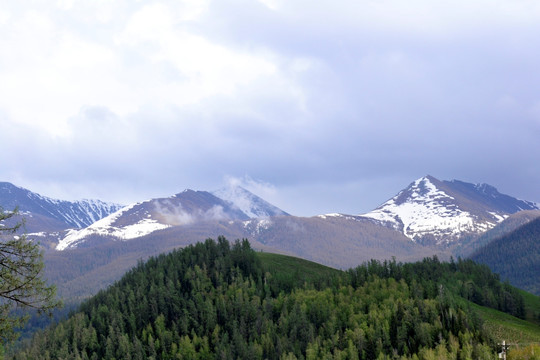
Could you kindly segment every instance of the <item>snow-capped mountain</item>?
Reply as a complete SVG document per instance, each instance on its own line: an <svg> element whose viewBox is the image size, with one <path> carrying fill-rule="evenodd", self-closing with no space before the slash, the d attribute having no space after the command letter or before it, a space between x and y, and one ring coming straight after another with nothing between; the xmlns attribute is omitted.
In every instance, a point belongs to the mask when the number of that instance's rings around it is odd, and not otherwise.
<svg viewBox="0 0 540 360"><path fill-rule="evenodd" d="M159 230L175 226L188 225L205 221L240 220L247 220L254 217L266 217L275 215L286 215L286 213L246 190L241 188L228 188L230 189L214 192L188 190L170 197L149 200L129 205L83 229L70 231L59 243L56 248L57 250L78 247L92 237L97 237L124 240L128 240L144 236Z"/></svg>
<svg viewBox="0 0 540 360"><path fill-rule="evenodd" d="M216 191L213 191L212 194L231 204L245 214L250 218L262 218L274 216L283 216L290 215L240 186L228 186Z"/></svg>
<svg viewBox="0 0 540 360"><path fill-rule="evenodd" d="M54 231L63 230L69 228L82 228L88 226L102 218L107 216L123 207L123 205L105 202L98 200L89 200L69 201L53 199L33 192L29 190L19 187L7 182L0 182L0 206L5 210L12 210L18 207L19 211L25 218L27 231Z"/></svg>
<svg viewBox="0 0 540 360"><path fill-rule="evenodd" d="M412 240L424 243L447 244L451 243L465 235L473 235L482 233L492 228L511 214L524 210L539 209L538 204L517 199L500 193L492 186L485 184L472 184L456 180L448 181L441 181L429 175L415 181L395 196L374 210L361 216L374 219L401 232Z"/></svg>

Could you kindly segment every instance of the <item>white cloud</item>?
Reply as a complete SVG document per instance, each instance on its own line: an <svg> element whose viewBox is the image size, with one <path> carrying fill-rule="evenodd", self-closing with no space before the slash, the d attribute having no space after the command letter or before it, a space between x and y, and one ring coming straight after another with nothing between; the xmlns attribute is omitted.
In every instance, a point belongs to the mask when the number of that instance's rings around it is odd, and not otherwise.
<svg viewBox="0 0 540 360"><path fill-rule="evenodd" d="M153 102L170 103L178 105L197 103L209 97L217 95L234 95L239 86L248 86L253 82L262 77L280 77L279 71L270 54L256 51L226 48L203 37L190 32L179 25L175 10L161 3L145 6L132 16L122 33L114 39L117 45L143 49L148 48L147 52L139 52L140 56L148 59L150 66L158 68L169 65L178 75L170 79L156 79L160 82L147 84L155 88L148 92Z"/></svg>
<svg viewBox="0 0 540 360"><path fill-rule="evenodd" d="M280 0L257 0L261 3L270 9L275 11L279 9L282 5L282 1Z"/></svg>
<svg viewBox="0 0 540 360"><path fill-rule="evenodd" d="M81 8L92 7L88 2L58 2L63 12L58 14L51 8L33 10L22 8L15 19L10 19L10 36L0 39L0 46L11 51L1 60L0 108L10 115L13 121L30 124L53 136L65 136L70 133L68 119L76 115L84 107L106 107L121 117L126 117L146 106L164 108L172 106L200 105L202 110L208 106L204 102L216 96L227 96L233 101L239 101L238 94L252 87L251 93L282 93L285 98L291 92L294 98L301 98L301 92L280 68L280 57L266 49L236 48L226 47L188 29L183 24L195 21L209 5L205 2L191 1L176 3L145 2L136 6L129 14L120 14L115 25L100 25L99 12L108 7L101 2L94 6L94 17L84 18L88 23L81 26L72 21L81 18ZM261 80L271 87L260 87Z"/></svg>
<svg viewBox="0 0 540 360"><path fill-rule="evenodd" d="M272 184L268 182L251 178L249 175L245 175L242 177L237 177L230 175L225 175L224 180L225 184L230 187L235 187L240 186L264 199L269 199L275 197L277 193L276 187Z"/></svg>
<svg viewBox="0 0 540 360"><path fill-rule="evenodd" d="M0 9L0 26L3 25L7 24L10 19L11 15L12 14L8 11L1 8Z"/></svg>
<svg viewBox="0 0 540 360"><path fill-rule="evenodd" d="M173 204L173 202L168 200L163 200L159 201L155 200L151 202L154 206L155 214L159 221L168 225L178 226L179 225L188 225L198 221L210 221L227 219L227 217L222 206L215 205L205 211L200 209L190 212L185 210L180 203Z"/></svg>

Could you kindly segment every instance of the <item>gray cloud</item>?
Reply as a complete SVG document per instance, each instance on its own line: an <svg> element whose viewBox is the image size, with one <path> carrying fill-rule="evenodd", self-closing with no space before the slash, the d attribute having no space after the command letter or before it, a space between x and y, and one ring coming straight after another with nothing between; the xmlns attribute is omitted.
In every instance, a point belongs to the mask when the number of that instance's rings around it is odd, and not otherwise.
<svg viewBox="0 0 540 360"><path fill-rule="evenodd" d="M539 42L540 11L534 2L455 2L451 8L441 9L431 2L415 1L404 6L400 1L388 1L383 8L376 2L321 2L318 8L302 2L261 2L245 0L235 5L211 0L202 6L179 2L110 3L95 5L61 2L61 9L44 3L32 11L21 4L0 8L0 28L9 26L17 35L0 40L1 47L14 49L3 61L0 76L0 139L10 156L3 158L0 177L46 195L67 198L94 197L121 202L129 202L176 193L186 188L209 190L220 187L226 176L242 177L246 175L275 186L269 200L292 214L307 215L329 212L361 213L377 206L414 179L429 173L439 178L489 183L510 194L540 203L540 101ZM28 49L33 49L40 56L28 58Z"/></svg>

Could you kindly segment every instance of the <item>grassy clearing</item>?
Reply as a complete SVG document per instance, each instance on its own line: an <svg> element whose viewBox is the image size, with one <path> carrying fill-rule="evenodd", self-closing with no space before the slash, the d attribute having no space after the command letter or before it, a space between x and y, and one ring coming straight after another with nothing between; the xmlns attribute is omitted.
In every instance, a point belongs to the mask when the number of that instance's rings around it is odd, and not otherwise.
<svg viewBox="0 0 540 360"><path fill-rule="evenodd" d="M477 312L484 321L484 325L489 332L499 341L506 340L506 342L524 344L536 343L540 341L540 326L534 323L520 319L499 311L470 303L471 308Z"/></svg>
<svg viewBox="0 0 540 360"><path fill-rule="evenodd" d="M480 315L485 321L485 326L497 339L524 345L535 344L540 344L540 297L521 290L520 292L524 298L526 314L526 320L519 319L504 313L491 309L472 304L472 306L478 311Z"/></svg>
<svg viewBox="0 0 540 360"><path fill-rule="evenodd" d="M534 323L540 326L540 296L535 295L522 290L519 290L524 298L525 304L526 316L526 320Z"/></svg>
<svg viewBox="0 0 540 360"><path fill-rule="evenodd" d="M259 252L258 255L261 260L266 271L272 273L274 277L288 277L295 285L300 286L306 282L311 283L316 283L321 280L325 280L339 276L342 272L339 270L310 261L294 257L271 253Z"/></svg>

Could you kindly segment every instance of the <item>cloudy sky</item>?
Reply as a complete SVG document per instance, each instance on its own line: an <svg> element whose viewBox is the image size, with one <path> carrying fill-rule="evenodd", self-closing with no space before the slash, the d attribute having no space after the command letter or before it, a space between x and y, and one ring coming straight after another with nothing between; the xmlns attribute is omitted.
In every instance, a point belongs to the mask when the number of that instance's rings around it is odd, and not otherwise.
<svg viewBox="0 0 540 360"><path fill-rule="evenodd" d="M47 196L68 200L93 198L124 203L171 195L185 189L214 190L228 183L239 183L290 213L306 216L329 212L360 213L373 209L417 178L429 174L441 179L458 179L475 183L488 183L513 196L540 203L540 3L536 0L315 0L187 0L183 1L81 0L1 1L0 7L0 141L3 150L0 160L0 181L8 181Z"/></svg>

